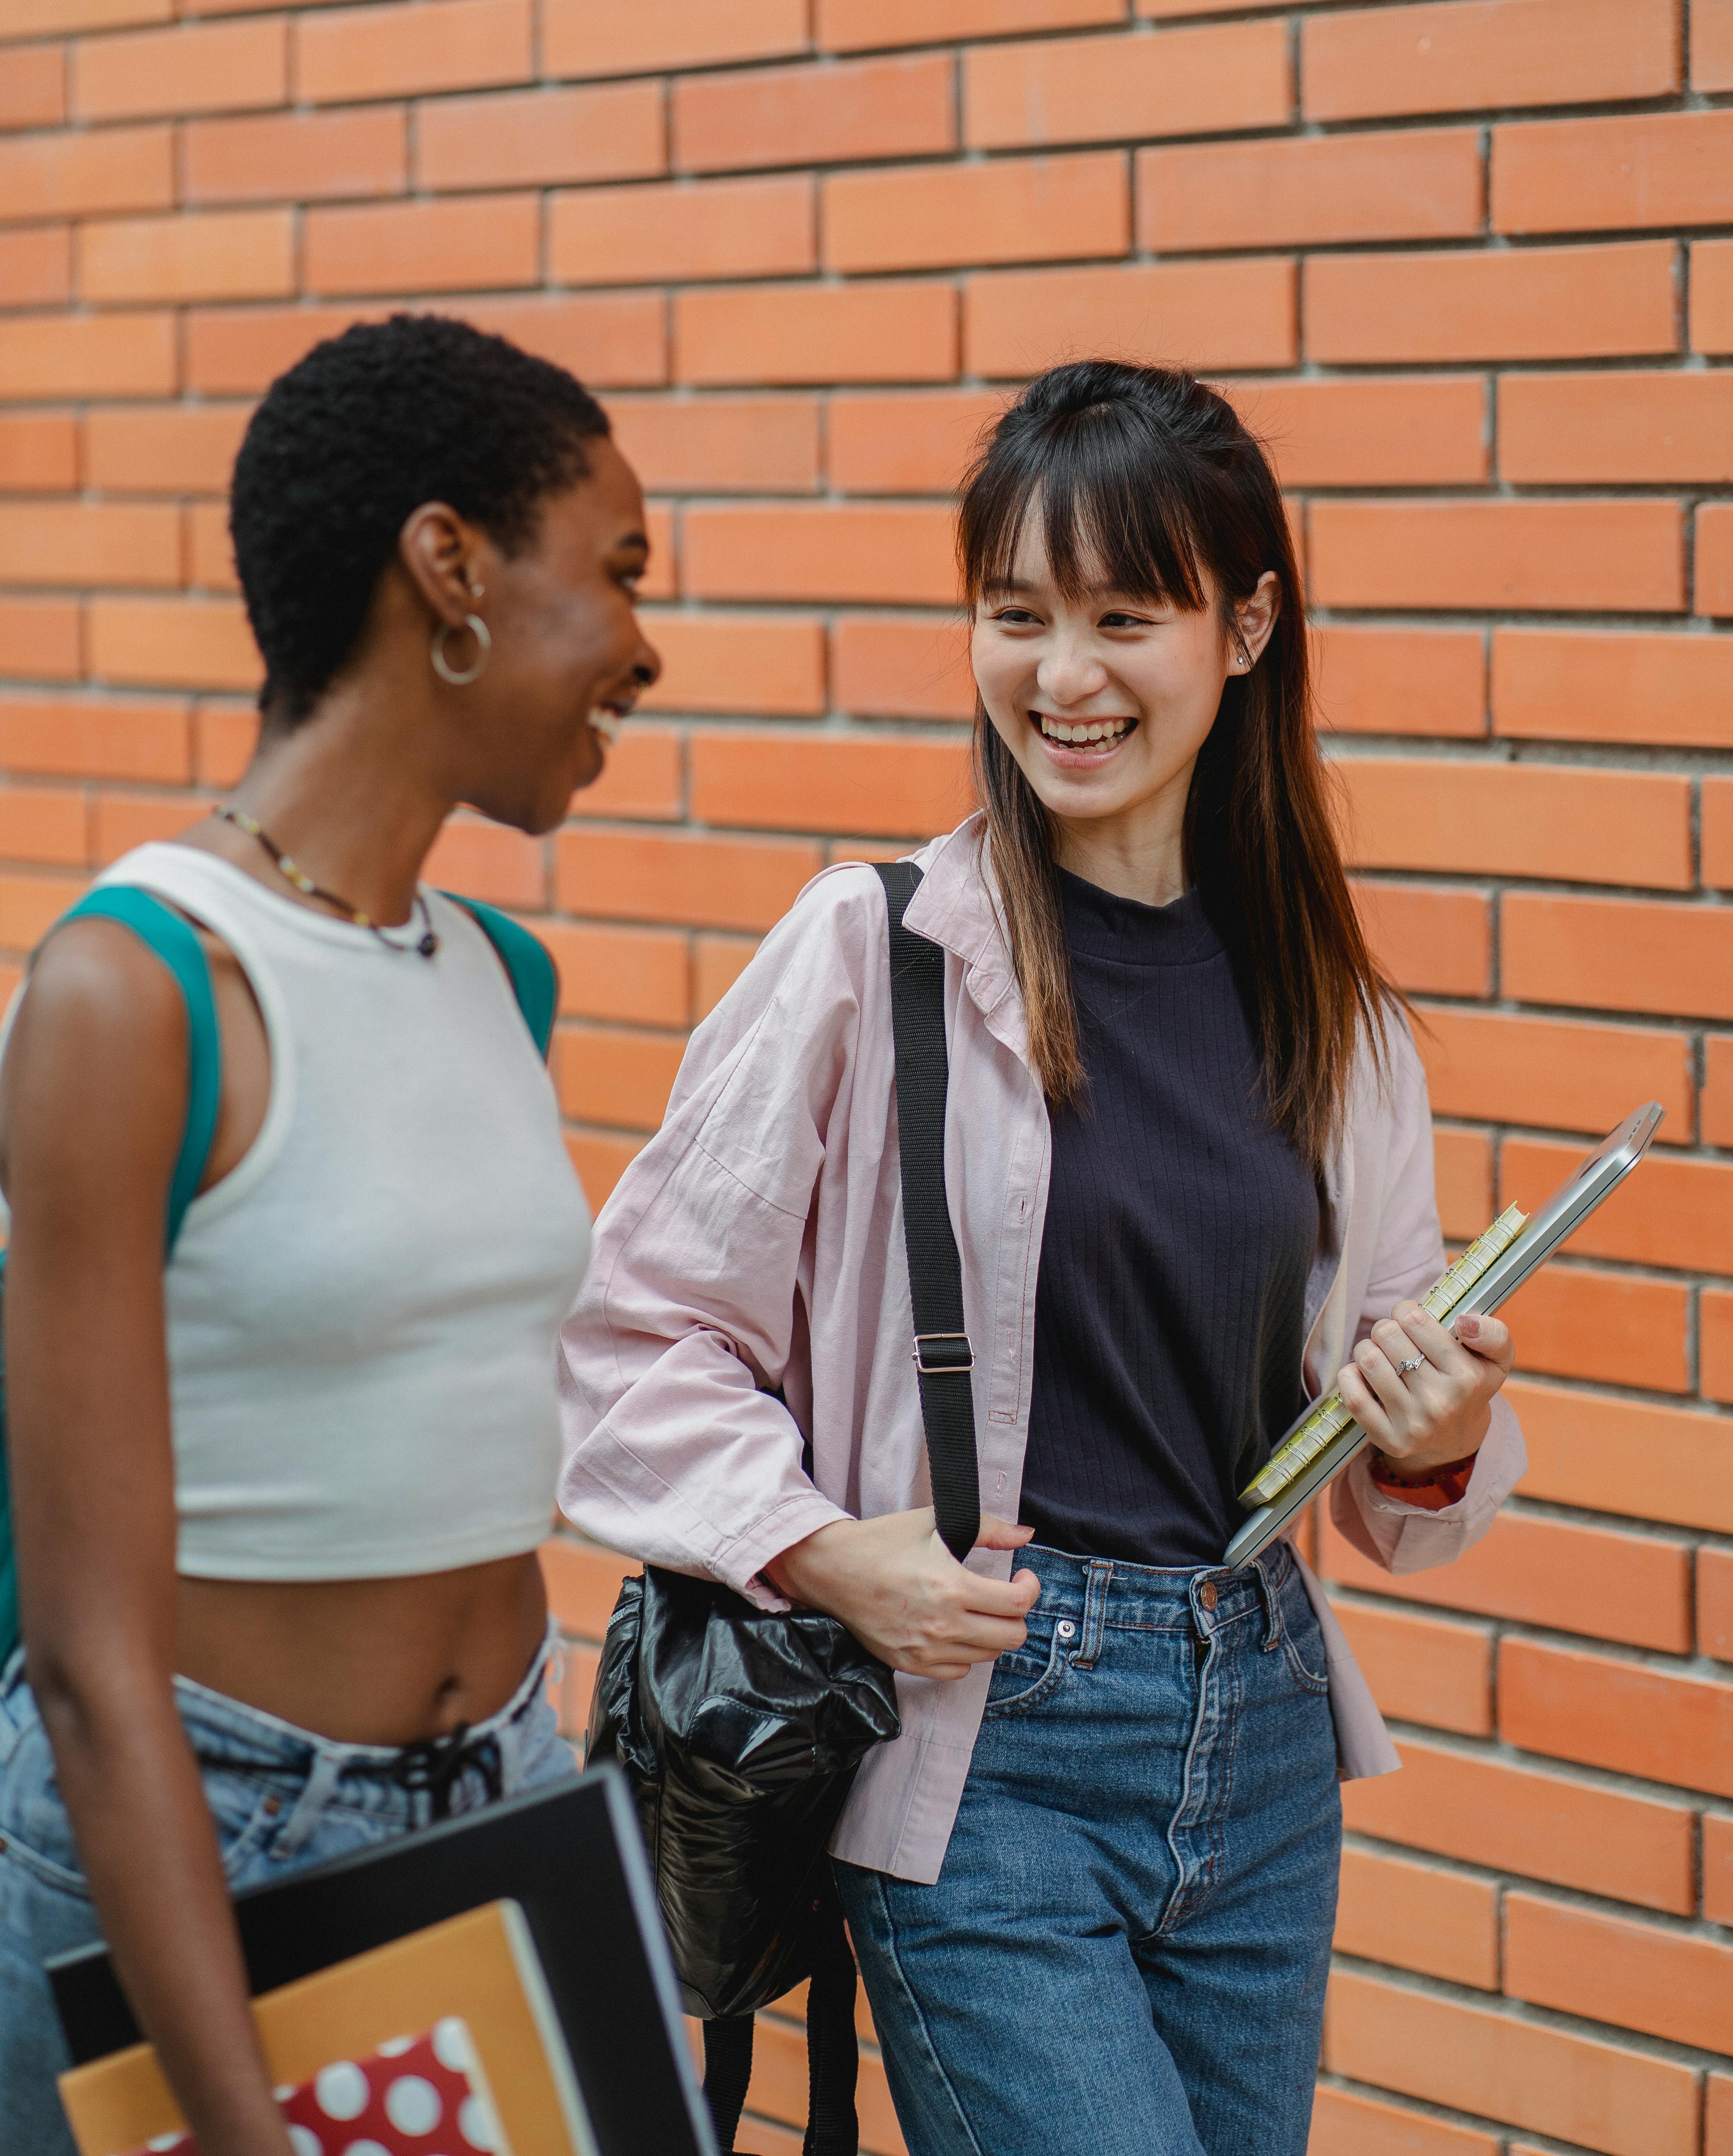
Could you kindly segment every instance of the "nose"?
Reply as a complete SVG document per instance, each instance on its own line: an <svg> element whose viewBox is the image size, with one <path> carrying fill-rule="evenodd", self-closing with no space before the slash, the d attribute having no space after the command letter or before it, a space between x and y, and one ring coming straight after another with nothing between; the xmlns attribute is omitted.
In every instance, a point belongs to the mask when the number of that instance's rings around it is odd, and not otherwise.
<svg viewBox="0 0 1733 2156"><path fill-rule="evenodd" d="M632 679L636 689L641 692L653 685L662 672L662 662L659 653L640 634L639 649L632 670Z"/></svg>
<svg viewBox="0 0 1733 2156"><path fill-rule="evenodd" d="M1036 675L1037 689L1043 699L1060 706L1072 705L1099 693L1108 682L1108 670L1097 656L1071 639L1057 641L1039 660Z"/></svg>

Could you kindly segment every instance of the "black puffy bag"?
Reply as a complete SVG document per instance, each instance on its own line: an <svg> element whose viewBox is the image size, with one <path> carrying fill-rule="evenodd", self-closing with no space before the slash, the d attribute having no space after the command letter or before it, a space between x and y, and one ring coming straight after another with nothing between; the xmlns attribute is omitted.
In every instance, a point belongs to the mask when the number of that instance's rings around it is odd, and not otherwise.
<svg viewBox="0 0 1733 2156"><path fill-rule="evenodd" d="M872 1745L899 1733L893 1675L836 1620L809 1609L768 1614L710 1581L651 1568L625 1583L609 1625L589 1720L589 1760L616 1759L630 1779L686 2005L706 2024L706 2088L721 2150L731 2153L751 2071L753 2014L810 1977L807 2017L810 2102L803 2156L856 2156L855 1968L825 1850L859 1765ZM938 1532L960 1562L978 1540L980 1510L968 1337L964 1324L960 1263L944 1195L944 1138L948 1066L943 1007L944 952L903 927L902 916L921 878L911 863L879 866L887 905L899 1152L918 1378Z"/></svg>

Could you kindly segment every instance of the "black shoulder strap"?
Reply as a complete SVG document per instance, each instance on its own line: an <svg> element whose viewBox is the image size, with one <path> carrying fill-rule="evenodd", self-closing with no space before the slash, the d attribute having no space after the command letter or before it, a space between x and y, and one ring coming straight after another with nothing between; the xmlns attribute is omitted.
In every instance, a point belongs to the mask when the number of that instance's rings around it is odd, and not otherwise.
<svg viewBox="0 0 1733 2156"><path fill-rule="evenodd" d="M944 1144L949 1069L944 1009L944 951L904 927L902 916L922 879L912 863L877 865L887 899L901 1179L919 1389L938 1531L959 1561L975 1546L980 1526L979 1482L971 1383L973 1355L964 1325L960 1260L944 1191ZM807 2011L810 2100L803 2156L852 2156L857 2146L856 2081L858 2052L854 2020L856 1972L833 1881L826 1870L819 1889ZM745 2015L705 2023L706 2088L720 2149L731 2156L752 2069L753 2019Z"/></svg>
<svg viewBox="0 0 1733 2156"><path fill-rule="evenodd" d="M801 2156L858 2156L859 2134L856 2101L859 2051L855 2017L857 1972L834 1878L825 1860L816 1879L810 1977L806 2007L806 2037L809 2072L809 2112ZM722 2156L736 2156L736 2138L752 2074L754 2019L751 2015L703 2022L705 2058L704 2090Z"/></svg>
<svg viewBox="0 0 1733 2156"><path fill-rule="evenodd" d="M964 1323L960 1260L948 1207L944 1152L949 1070L944 1008L944 960L941 947L906 929L902 916L922 878L912 862L877 865L887 901L900 1162L906 1245L914 1323L914 1352L938 1532L959 1561L975 1546L980 1529L979 1480L970 1373L974 1358Z"/></svg>

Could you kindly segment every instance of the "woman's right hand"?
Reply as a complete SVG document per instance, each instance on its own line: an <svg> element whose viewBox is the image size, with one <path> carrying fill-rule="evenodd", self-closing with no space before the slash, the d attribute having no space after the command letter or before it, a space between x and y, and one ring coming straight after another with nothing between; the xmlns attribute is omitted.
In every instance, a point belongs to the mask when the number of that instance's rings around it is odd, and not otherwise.
<svg viewBox="0 0 1733 2156"><path fill-rule="evenodd" d="M1038 1576L1026 1568L1005 1583L974 1573L954 1558L938 1533L931 1507L867 1518L834 1521L779 1553L763 1568L775 1589L790 1599L838 1618L865 1646L894 1669L925 1678L956 1679L974 1665L1023 1645L1026 1618L1040 1595ZM983 1516L976 1547L1002 1550L1019 1548L1031 1538L1032 1529Z"/></svg>

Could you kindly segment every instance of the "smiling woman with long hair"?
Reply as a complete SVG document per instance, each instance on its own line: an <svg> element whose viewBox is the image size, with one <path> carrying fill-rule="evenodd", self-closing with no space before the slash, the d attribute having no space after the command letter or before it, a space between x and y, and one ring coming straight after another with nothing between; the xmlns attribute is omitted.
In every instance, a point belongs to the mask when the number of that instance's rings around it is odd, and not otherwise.
<svg viewBox="0 0 1733 2156"><path fill-rule="evenodd" d="M566 1511L611 1546L723 1581L768 1609L797 1601L833 1614L897 1671L902 1734L867 1758L833 1842L839 1883L913 2156L1304 2156L1340 1846L1337 1775L1389 1772L1395 1752L1317 1583L1285 1543L1238 1572L1221 1565L1246 1485L1306 1399L1338 1386L1375 1444L1334 1486L1334 1517L1360 1551L1397 1571L1452 1560L1483 1533L1523 1467L1521 1437L1499 1390L1512 1362L1507 1330L1489 1317L1446 1332L1414 1300L1443 1267L1424 1081L1401 1009L1367 952L1335 846L1312 719L1302 598L1281 499L1264 454L1224 398L1183 373L1094 361L1041 377L992 428L963 493L959 542L972 630L980 814L924 850L906 926L944 947L949 1073L945 1179L962 1264L985 1517L974 1558L954 1563L933 1527L903 1265L884 897L877 875L839 866L812 885L692 1041L666 1122L603 1211L591 1276L565 1333Z"/></svg>
<svg viewBox="0 0 1733 2156"><path fill-rule="evenodd" d="M267 666L258 751L230 798L179 841L142 846L104 873L110 914L69 918L44 944L15 1011L0 1069L0 1175L10 1208L4 1357L23 1644L0 1675L0 2156L70 2156L54 2076L67 2061L42 1962L101 1935L204 2156L292 2156L253 2026L229 1892L573 1772L546 1697L547 1609L536 1553L552 1512L558 1450L553 1346L585 1265L589 1221L537 1040L553 1015L553 965L527 932L423 886L425 856L459 803L530 834L556 827L657 662L633 614L646 550L642 496L597 404L565 371L455 321L404 316L321 344L273 385L250 422L232 485L231 525L248 612ZM183 1188L177 1164L201 1099L214 1127Z"/></svg>

